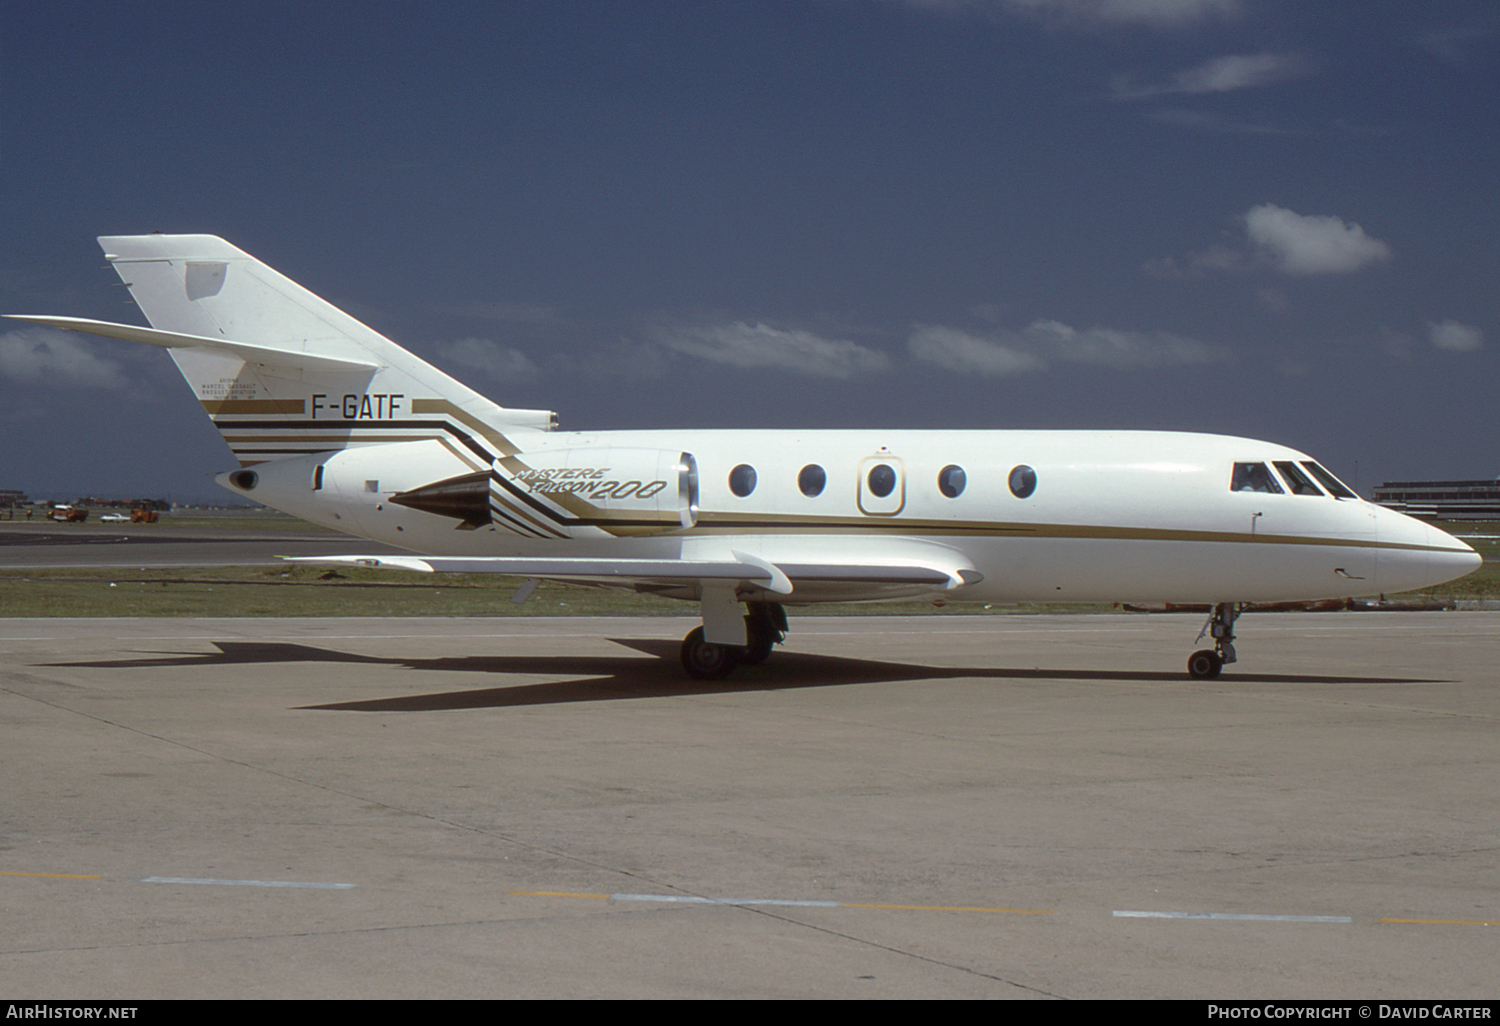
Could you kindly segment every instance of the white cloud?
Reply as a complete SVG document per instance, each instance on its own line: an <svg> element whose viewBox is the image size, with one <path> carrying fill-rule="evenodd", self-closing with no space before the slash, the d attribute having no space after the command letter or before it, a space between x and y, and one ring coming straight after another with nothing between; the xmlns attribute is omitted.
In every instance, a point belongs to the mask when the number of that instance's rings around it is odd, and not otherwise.
<svg viewBox="0 0 1500 1026"><path fill-rule="evenodd" d="M1323 274L1349 273L1392 259L1392 251L1386 243L1368 236L1360 225L1347 223L1335 216L1302 215L1271 204L1262 204L1251 209L1244 217L1248 237L1273 264L1278 269L1287 274L1305 276Z"/></svg>
<svg viewBox="0 0 1500 1026"><path fill-rule="evenodd" d="M952 371L996 377L1043 370L1056 363L1103 367L1117 370L1216 363L1228 358L1222 347L1167 333L1132 332L1096 327L1080 331L1058 321L1039 320L1022 329L1002 331L988 339L954 329L934 326L917 326L907 344L913 357Z"/></svg>
<svg viewBox="0 0 1500 1026"><path fill-rule="evenodd" d="M958 330L935 326L918 326L908 341L908 349L915 358L958 373L975 373L987 377L1001 377L1043 369L1047 365L1036 356L1013 348L995 340L980 338Z"/></svg>
<svg viewBox="0 0 1500 1026"><path fill-rule="evenodd" d="M1162 332L1152 333L1130 332L1096 327L1080 331L1059 322L1038 320L1019 333L1041 353L1065 362L1110 367L1118 369L1212 363L1224 359L1222 349L1184 337Z"/></svg>
<svg viewBox="0 0 1500 1026"><path fill-rule="evenodd" d="M1170 280L1200 278L1210 273L1240 273L1268 267L1292 276L1351 273L1393 259L1391 246L1366 234L1360 225L1347 223L1336 216L1302 215L1269 203L1249 209L1243 216L1250 251L1218 243L1188 255L1184 262L1171 256L1146 260L1142 269L1152 277Z"/></svg>
<svg viewBox="0 0 1500 1026"><path fill-rule="evenodd" d="M1184 25L1215 16L1231 16L1237 14L1241 6L1240 0L905 0L911 7L958 12L975 12L997 16L1003 13L1016 13L1056 23L1113 26L1136 24L1166 27Z"/></svg>
<svg viewBox="0 0 1500 1026"><path fill-rule="evenodd" d="M777 368L820 377L848 378L861 373L880 372L890 369L890 360L885 354L845 340L829 340L806 331L777 329L760 323L751 324L741 321L725 325L663 331L658 336L658 343L676 352L723 364L748 369Z"/></svg>
<svg viewBox="0 0 1500 1026"><path fill-rule="evenodd" d="M1307 74L1312 69L1307 61L1294 55L1261 53L1219 57L1178 73L1168 82L1155 85L1138 86L1128 77L1117 79L1114 85L1115 96L1120 99L1143 99L1166 95L1197 95L1226 92L1268 85Z"/></svg>
<svg viewBox="0 0 1500 1026"><path fill-rule="evenodd" d="M118 363L97 356L88 344L71 333L41 327L16 330L0 335L0 375L27 384L40 384L52 388L97 388L120 389L129 383Z"/></svg>
<svg viewBox="0 0 1500 1026"><path fill-rule="evenodd" d="M452 362L477 369L500 381L530 381L540 376L540 371L536 364L519 350L488 340L472 337L468 337L452 342L438 343L435 347L439 354Z"/></svg>
<svg viewBox="0 0 1500 1026"><path fill-rule="evenodd" d="M1467 325L1449 319L1436 323L1428 323L1429 340L1434 347L1452 352L1474 352L1483 346L1483 333L1479 328Z"/></svg>

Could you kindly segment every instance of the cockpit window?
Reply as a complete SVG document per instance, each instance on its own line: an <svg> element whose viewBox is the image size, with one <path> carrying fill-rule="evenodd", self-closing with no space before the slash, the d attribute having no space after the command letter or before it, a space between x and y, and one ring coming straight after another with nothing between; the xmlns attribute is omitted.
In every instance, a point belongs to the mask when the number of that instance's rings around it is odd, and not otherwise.
<svg viewBox="0 0 1500 1026"><path fill-rule="evenodd" d="M1230 490L1237 492L1283 493L1283 489L1265 463L1235 463Z"/></svg>
<svg viewBox="0 0 1500 1026"><path fill-rule="evenodd" d="M1333 495L1338 498L1358 499L1358 495L1345 486L1329 472L1314 461L1302 461L1302 465Z"/></svg>
<svg viewBox="0 0 1500 1026"><path fill-rule="evenodd" d="M1274 465L1286 482L1292 494L1322 496L1323 492L1291 461L1277 461Z"/></svg>

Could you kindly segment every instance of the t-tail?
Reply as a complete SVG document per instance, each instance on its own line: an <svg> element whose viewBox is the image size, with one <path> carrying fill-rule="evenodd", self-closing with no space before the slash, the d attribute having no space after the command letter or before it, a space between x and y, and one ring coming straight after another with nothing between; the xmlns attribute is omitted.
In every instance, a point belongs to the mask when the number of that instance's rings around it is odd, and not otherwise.
<svg viewBox="0 0 1500 1026"><path fill-rule="evenodd" d="M76 318L27 316L16 318L54 327L165 347L242 466L367 445L432 439L483 463L518 451L510 436L553 427L551 411L502 408L228 242L210 235L154 235L99 238L106 255L151 325L151 329Z"/></svg>

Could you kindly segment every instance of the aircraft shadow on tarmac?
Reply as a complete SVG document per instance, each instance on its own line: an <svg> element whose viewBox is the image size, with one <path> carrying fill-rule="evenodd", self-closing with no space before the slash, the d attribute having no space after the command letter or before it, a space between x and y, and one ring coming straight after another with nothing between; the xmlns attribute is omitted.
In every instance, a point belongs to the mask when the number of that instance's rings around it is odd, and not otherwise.
<svg viewBox="0 0 1500 1026"><path fill-rule="evenodd" d="M763 666L740 667L724 682L689 679L678 666L678 641L650 639L608 639L651 660L631 656L503 655L454 656L419 659L368 656L292 643L231 641L213 642L217 653L164 653L148 658L42 664L50 666L127 668L228 666L285 663L340 663L387 666L423 671L541 675L565 680L296 707L302 709L377 712L428 711L526 706L592 701L611 701L699 694L733 693L940 679L1117 681L1174 684L1385 684L1442 683L1434 679L1293 674L1235 673L1210 682L1190 681L1182 673L938 666L779 651Z"/></svg>

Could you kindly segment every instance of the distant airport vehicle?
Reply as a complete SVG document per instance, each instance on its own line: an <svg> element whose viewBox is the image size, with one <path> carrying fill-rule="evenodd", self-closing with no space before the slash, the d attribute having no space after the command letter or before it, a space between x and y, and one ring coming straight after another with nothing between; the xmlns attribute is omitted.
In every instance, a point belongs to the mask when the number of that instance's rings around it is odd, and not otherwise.
<svg viewBox="0 0 1500 1026"><path fill-rule="evenodd" d="M89 514L89 509L68 505L58 505L49 510L48 514L49 518L57 522L76 523L81 523L86 521Z"/></svg>
<svg viewBox="0 0 1500 1026"><path fill-rule="evenodd" d="M131 522L131 517L125 514L115 513L101 515L98 519L102 523L127 523Z"/></svg>
<svg viewBox="0 0 1500 1026"><path fill-rule="evenodd" d="M1234 625L1241 603L1323 599L1397 592L1441 583L1477 568L1481 559L1469 546L1428 525L1364 501L1308 455L1280 445L1243 438L1177 432L680 430L561 432L551 411L500 407L220 238L156 234L99 239L152 328L54 316L20 316L33 323L166 347L242 466L216 479L232 491L329 527L410 550L416 555L332 557L318 561L446 572L493 572L529 578L514 600L523 602L540 578L622 588L696 601L704 620L682 642L682 663L692 677L720 679L740 663L760 663L785 636L787 605L938 597L949 601L1205 603L1213 609L1203 632L1214 644L1190 655L1189 674L1205 679L1236 660Z"/></svg>

